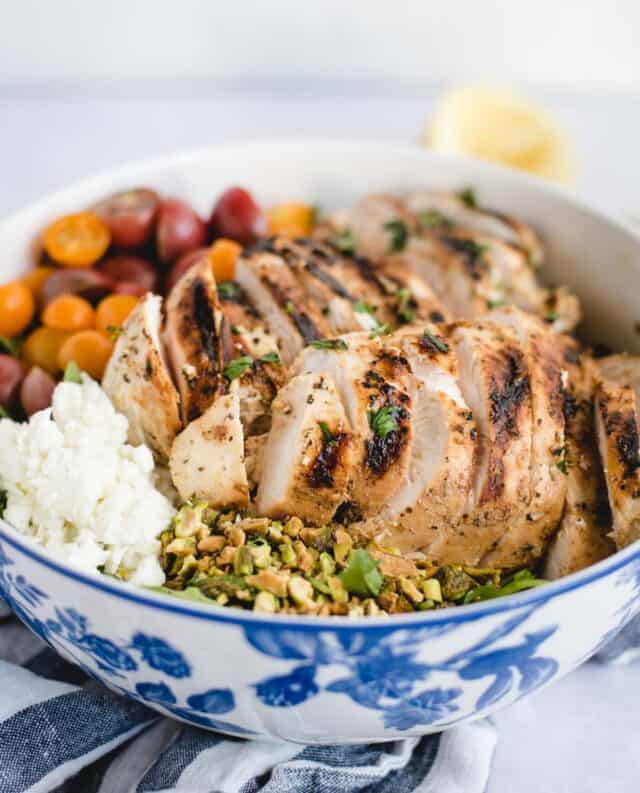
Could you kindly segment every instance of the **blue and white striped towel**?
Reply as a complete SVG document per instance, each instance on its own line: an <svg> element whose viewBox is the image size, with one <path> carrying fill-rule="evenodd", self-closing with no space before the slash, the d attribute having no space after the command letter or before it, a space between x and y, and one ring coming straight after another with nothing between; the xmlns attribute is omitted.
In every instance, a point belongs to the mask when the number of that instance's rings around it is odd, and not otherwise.
<svg viewBox="0 0 640 793"><path fill-rule="evenodd" d="M496 738L495 729L487 720L456 728L440 735L406 739L372 746L303 747L293 744L232 739L168 720L137 703L113 694L67 663L13 619L0 600L0 793L44 792L75 793L311 793L483 793L487 785ZM600 655L605 662L640 659L640 619L631 624Z"/></svg>

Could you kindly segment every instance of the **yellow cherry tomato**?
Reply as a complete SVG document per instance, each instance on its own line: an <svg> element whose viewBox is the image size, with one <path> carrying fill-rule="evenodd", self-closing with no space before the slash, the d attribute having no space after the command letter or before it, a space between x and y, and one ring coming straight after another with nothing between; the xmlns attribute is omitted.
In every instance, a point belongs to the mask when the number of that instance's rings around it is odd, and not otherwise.
<svg viewBox="0 0 640 793"><path fill-rule="evenodd" d="M63 371L71 361L75 362L79 368L87 373L96 380L101 379L113 349L113 344L105 335L96 330L84 330L70 336L64 343L59 351L58 362L59 368Z"/></svg>
<svg viewBox="0 0 640 793"><path fill-rule="evenodd" d="M213 272L215 278L217 282L233 280L235 273L236 261L242 249L240 244L232 240L225 238L220 238L215 241L209 250L208 256Z"/></svg>
<svg viewBox="0 0 640 793"><path fill-rule="evenodd" d="M72 332L94 328L96 323L95 312L92 305L85 299L75 295L63 294L51 301L42 311L41 320L45 326L59 330Z"/></svg>
<svg viewBox="0 0 640 793"><path fill-rule="evenodd" d="M13 281L0 287L0 335L10 337L18 335L24 331L32 321L35 311L35 303L33 295L27 285L20 281Z"/></svg>
<svg viewBox="0 0 640 793"><path fill-rule="evenodd" d="M59 218L48 226L44 233L44 246L47 253L52 259L65 267L72 268L83 268L91 266L101 258L109 246L111 239L111 233L108 226L102 219L92 212L81 212Z"/></svg>
<svg viewBox="0 0 640 793"><path fill-rule="evenodd" d="M119 294L116 294L105 297L99 304L96 311L96 327L99 331L109 334L115 329L121 328L138 302L138 298L130 295Z"/></svg>
<svg viewBox="0 0 640 793"><path fill-rule="evenodd" d="M283 234L292 237L301 237L308 236L313 229L315 212L313 207L309 205L301 203L287 203L271 207L267 212L268 227L271 234Z"/></svg>
<svg viewBox="0 0 640 793"><path fill-rule="evenodd" d="M65 341L69 338L70 334L67 332L43 326L36 329L28 336L22 348L22 356L28 365L38 367L53 375L57 374L60 370L58 359L60 350Z"/></svg>
<svg viewBox="0 0 640 793"><path fill-rule="evenodd" d="M38 266L31 270L21 279L30 289L37 303L41 302L42 296L42 288L44 283L50 275L55 272L55 268L43 266Z"/></svg>

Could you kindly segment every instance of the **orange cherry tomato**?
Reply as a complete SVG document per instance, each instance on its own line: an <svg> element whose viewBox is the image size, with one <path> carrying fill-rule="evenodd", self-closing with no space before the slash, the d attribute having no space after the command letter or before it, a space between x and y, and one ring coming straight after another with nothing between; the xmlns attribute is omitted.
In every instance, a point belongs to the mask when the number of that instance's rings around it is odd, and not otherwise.
<svg viewBox="0 0 640 793"><path fill-rule="evenodd" d="M82 268L91 266L101 258L109 246L111 239L111 233L108 226L102 219L92 212L81 212L61 217L49 225L44 232L44 246L46 251L51 258L65 267L74 268Z"/></svg>
<svg viewBox="0 0 640 793"><path fill-rule="evenodd" d="M242 249L240 244L232 240L224 238L220 238L214 242L209 250L208 257L212 267L214 276L217 282L233 280L235 273L236 261Z"/></svg>
<svg viewBox="0 0 640 793"><path fill-rule="evenodd" d="M121 328L124 324L129 315L138 303L138 298L131 295L123 294L114 294L103 299L98 306L96 312L96 328L104 333L111 334L113 329Z"/></svg>
<svg viewBox="0 0 640 793"><path fill-rule="evenodd" d="M30 289L37 303L41 303L43 296L42 291L44 282L56 271L53 267L39 266L33 269L24 276L23 276L22 280Z"/></svg>
<svg viewBox="0 0 640 793"><path fill-rule="evenodd" d="M307 236L311 233L314 223L314 208L309 205L301 203L287 203L270 208L267 212L268 227L271 234L283 234L292 237L302 237Z"/></svg>
<svg viewBox="0 0 640 793"><path fill-rule="evenodd" d="M113 344L105 335L96 330L84 330L70 336L61 347L58 357L58 366L63 371L71 361L75 362L79 368L87 373L96 380L101 379L113 349Z"/></svg>
<svg viewBox="0 0 640 793"><path fill-rule="evenodd" d="M10 337L18 335L24 331L32 321L35 311L35 303L33 295L28 286L20 281L13 281L0 287L0 335Z"/></svg>
<svg viewBox="0 0 640 793"><path fill-rule="evenodd" d="M43 310L41 316L42 323L47 327L59 330L72 332L94 328L96 321L95 312L92 305L85 299L76 295L64 294L51 301Z"/></svg>
<svg viewBox="0 0 640 793"><path fill-rule="evenodd" d="M60 350L65 341L69 338L70 334L67 332L43 326L36 329L28 336L22 348L22 355L27 365L38 367L53 375L57 374L60 370L58 359Z"/></svg>

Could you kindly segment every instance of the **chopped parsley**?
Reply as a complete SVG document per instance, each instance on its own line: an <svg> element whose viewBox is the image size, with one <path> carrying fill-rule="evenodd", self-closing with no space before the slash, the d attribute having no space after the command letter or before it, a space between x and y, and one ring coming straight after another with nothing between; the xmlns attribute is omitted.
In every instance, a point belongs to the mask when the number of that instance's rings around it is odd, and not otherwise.
<svg viewBox="0 0 640 793"><path fill-rule="evenodd" d="M12 338L0 336L0 347L4 349L7 353L14 357L19 357L21 351L22 343L22 339L18 337Z"/></svg>
<svg viewBox="0 0 640 793"><path fill-rule="evenodd" d="M262 355L257 360L262 363L273 363L281 365L282 362L278 352L274 351Z"/></svg>
<svg viewBox="0 0 640 793"><path fill-rule="evenodd" d="M378 562L364 549L355 549L350 553L348 564L344 571L339 576L345 590L350 593L355 593L363 596L372 595L376 596L380 593L384 580L383 576L378 569Z"/></svg>
<svg viewBox="0 0 640 793"><path fill-rule="evenodd" d="M124 330L122 326L109 325L105 328L110 337L113 341L117 340Z"/></svg>
<svg viewBox="0 0 640 793"><path fill-rule="evenodd" d="M226 365L223 371L224 376L230 381L232 381L240 377L253 365L254 361L253 357L246 355L247 356L242 356L231 361Z"/></svg>
<svg viewBox="0 0 640 793"><path fill-rule="evenodd" d="M331 245L344 253L354 253L356 249L357 243L355 236L352 230L347 228L342 231L338 232L331 235L328 240Z"/></svg>
<svg viewBox="0 0 640 793"><path fill-rule="evenodd" d="M506 300L502 299L496 299L494 300L487 300L487 307L490 311L491 310L498 308L504 305Z"/></svg>
<svg viewBox="0 0 640 793"><path fill-rule="evenodd" d="M387 405L377 410L368 410L368 419L369 425L373 432L376 436L384 439L392 432L398 429L397 416L401 409L396 405Z"/></svg>
<svg viewBox="0 0 640 793"><path fill-rule="evenodd" d="M500 586L490 582L473 588L466 593L463 602L466 604L500 597L518 592L545 584L546 581L535 577L531 571L526 569L518 572L511 576Z"/></svg>
<svg viewBox="0 0 640 793"><path fill-rule="evenodd" d="M466 206L473 209L478 207L478 204L475 189L469 186L467 186L460 191L457 196Z"/></svg>
<svg viewBox="0 0 640 793"><path fill-rule="evenodd" d="M420 227L427 228L433 228L439 226L449 228L453 225L451 221L438 211L433 209L418 213L417 218Z"/></svg>
<svg viewBox="0 0 640 793"><path fill-rule="evenodd" d="M322 433L324 443L328 445L335 445L337 441L333 435L327 423L323 421L319 421L318 425Z"/></svg>
<svg viewBox="0 0 640 793"><path fill-rule="evenodd" d="M310 346L316 349L333 350L338 350L343 351L349 349L345 341L341 339L323 339L319 340L310 341L309 347Z"/></svg>
<svg viewBox="0 0 640 793"><path fill-rule="evenodd" d="M353 311L359 313L366 313L372 315L376 309L371 307L369 304L363 301L357 301L353 306Z"/></svg>
<svg viewBox="0 0 640 793"><path fill-rule="evenodd" d="M218 284L217 289L219 296L224 299L233 299L239 296L241 291L239 285L233 281L226 281Z"/></svg>
<svg viewBox="0 0 640 793"><path fill-rule="evenodd" d="M70 382L78 384L82 383L81 371L75 361L70 361L67 365L64 372L63 381L66 382Z"/></svg>
<svg viewBox="0 0 640 793"><path fill-rule="evenodd" d="M431 333L431 332L425 328L422 339L422 345L428 349L442 353L446 353L449 349L449 345L440 337Z"/></svg>
<svg viewBox="0 0 640 793"><path fill-rule="evenodd" d="M384 335L388 335L392 329L390 323L385 323L380 325L369 334L369 339L373 339Z"/></svg>
<svg viewBox="0 0 640 793"><path fill-rule="evenodd" d="M295 307L292 301L291 300L287 300L285 306L285 312L290 315L291 315L296 312L295 311Z"/></svg>
<svg viewBox="0 0 640 793"><path fill-rule="evenodd" d="M400 220L393 220L384 224L384 229L392 234L387 251L387 253L395 253L403 251L405 249L409 236L409 232L405 223Z"/></svg>
<svg viewBox="0 0 640 793"><path fill-rule="evenodd" d="M240 327L236 325L232 325L231 328L231 333L234 335L240 335L241 333Z"/></svg>
<svg viewBox="0 0 640 793"><path fill-rule="evenodd" d="M556 466L565 476L568 472L567 445L565 444L558 449L553 451L553 454L557 456Z"/></svg>
<svg viewBox="0 0 640 793"><path fill-rule="evenodd" d="M397 303L396 312L398 317L401 322L405 324L410 324L414 322L416 318L415 312L411 306L412 302L414 303L410 290L406 287L401 287L396 294Z"/></svg>
<svg viewBox="0 0 640 793"><path fill-rule="evenodd" d="M551 323L557 320L559 316L557 312L552 310L546 313L544 318L546 322Z"/></svg>

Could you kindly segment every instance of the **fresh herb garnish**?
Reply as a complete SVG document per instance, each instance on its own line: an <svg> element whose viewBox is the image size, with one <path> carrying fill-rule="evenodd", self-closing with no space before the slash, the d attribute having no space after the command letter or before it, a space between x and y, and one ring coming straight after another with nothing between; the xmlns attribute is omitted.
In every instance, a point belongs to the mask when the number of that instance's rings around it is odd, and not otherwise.
<svg viewBox="0 0 640 793"><path fill-rule="evenodd" d="M405 249L408 240L409 234L406 224L400 220L393 220L384 224L384 229L392 234L387 251L388 254L400 252Z"/></svg>
<svg viewBox="0 0 640 793"><path fill-rule="evenodd" d="M327 423L321 420L318 424L323 436L323 440L326 445L336 445L336 439L333 435Z"/></svg>
<svg viewBox="0 0 640 793"><path fill-rule="evenodd" d="M472 208L477 208L478 204L476 194L474 188L467 186L460 191L457 196L467 207Z"/></svg>
<svg viewBox="0 0 640 793"><path fill-rule="evenodd" d="M566 446L566 442L563 446L558 449L553 451L553 454L557 456L556 467L564 474L568 474L567 444Z"/></svg>
<svg viewBox="0 0 640 793"><path fill-rule="evenodd" d="M492 582L476 587L468 591L465 596L463 602L466 604L508 595L545 584L547 581L536 578L532 572L528 570L522 570L507 579L502 585L498 586Z"/></svg>
<svg viewBox="0 0 640 793"><path fill-rule="evenodd" d="M113 341L117 340L124 330L122 326L109 325L105 328L110 337Z"/></svg>
<svg viewBox="0 0 640 793"><path fill-rule="evenodd" d="M544 318L546 322L551 323L557 320L559 315L556 311L551 310L546 313Z"/></svg>
<svg viewBox="0 0 640 793"><path fill-rule="evenodd" d="M338 350L343 351L349 349L345 341L341 339L323 339L319 340L310 341L309 347L310 346L316 349L333 350Z"/></svg>
<svg viewBox="0 0 640 793"><path fill-rule="evenodd" d="M387 405L377 410L368 410L368 419L369 425L373 432L376 436L384 439L392 432L398 429L397 416L401 409L396 405Z"/></svg>
<svg viewBox="0 0 640 793"><path fill-rule="evenodd" d="M418 213L417 218L420 226L426 228L431 228L439 226L447 228L451 227L453 225L450 220L438 211L433 209Z"/></svg>
<svg viewBox="0 0 640 793"><path fill-rule="evenodd" d="M11 338L2 336L0 336L0 347L4 348L11 356L15 357L19 357L20 355L22 344L22 339L18 337Z"/></svg>
<svg viewBox="0 0 640 793"><path fill-rule="evenodd" d="M253 365L254 361L253 357L246 355L248 356L242 356L231 361L224 367L223 374L230 382L240 377Z"/></svg>
<svg viewBox="0 0 640 793"><path fill-rule="evenodd" d="M356 549L351 552L347 566L339 577L346 592L359 594L363 596L372 595L377 596L381 591L384 579L378 568L378 563L365 549Z"/></svg>
<svg viewBox="0 0 640 793"><path fill-rule="evenodd" d="M401 322L405 324L410 324L414 322L416 318L415 310L411 307L413 299L411 292L408 287L401 287L396 293L397 306L396 311L398 317Z"/></svg>
<svg viewBox="0 0 640 793"><path fill-rule="evenodd" d="M491 310L498 308L504 305L506 300L502 299L496 299L494 300L487 300L487 307L490 311Z"/></svg>
<svg viewBox="0 0 640 793"><path fill-rule="evenodd" d="M285 306L285 312L290 315L294 314L295 312L295 307L292 301L291 300L287 300Z"/></svg>
<svg viewBox="0 0 640 793"><path fill-rule="evenodd" d="M232 325L231 328L231 333L234 335L240 335L241 333L240 327L236 325Z"/></svg>
<svg viewBox="0 0 640 793"><path fill-rule="evenodd" d="M353 311L359 313L366 313L372 315L374 314L375 308L373 308L367 303L363 301L359 301L353 304Z"/></svg>
<svg viewBox="0 0 640 793"><path fill-rule="evenodd" d="M446 353L449 349L449 345L440 337L431 333L429 330L425 329L423 334L422 343L424 347L430 348L441 353Z"/></svg>
<svg viewBox="0 0 640 793"><path fill-rule="evenodd" d="M352 230L347 228L342 231L334 233L330 236L328 241L332 246L345 253L354 253L356 249L357 243L355 236Z"/></svg>
<svg viewBox="0 0 640 793"><path fill-rule="evenodd" d="M282 364L282 362L278 352L273 351L263 355L258 358L258 361L262 363L274 363L280 365Z"/></svg>
<svg viewBox="0 0 640 793"><path fill-rule="evenodd" d="M82 383L81 371L75 361L70 361L67 365L64 372L63 379L64 382L69 382L78 384Z"/></svg>
<svg viewBox="0 0 640 793"><path fill-rule="evenodd" d="M236 282L232 281L225 281L227 282L222 282L217 285L217 289L218 293L222 298L227 299L232 299L238 297L240 293L240 287Z"/></svg>
<svg viewBox="0 0 640 793"><path fill-rule="evenodd" d="M369 334L369 339L373 339L380 336L387 335L390 333L392 329L390 323L385 323L380 325Z"/></svg>

